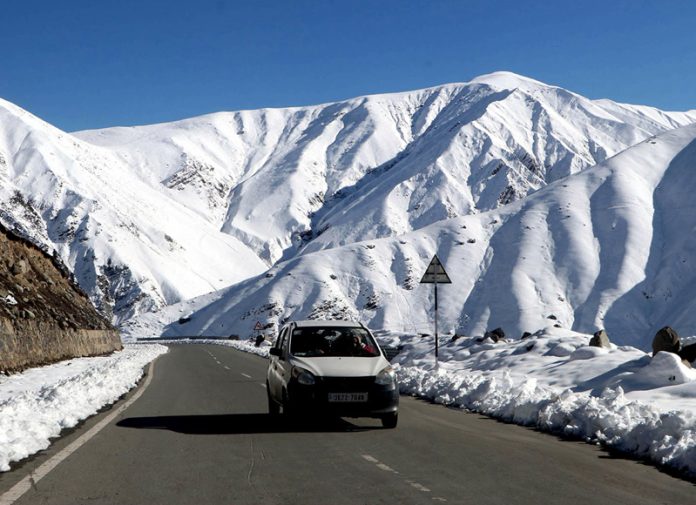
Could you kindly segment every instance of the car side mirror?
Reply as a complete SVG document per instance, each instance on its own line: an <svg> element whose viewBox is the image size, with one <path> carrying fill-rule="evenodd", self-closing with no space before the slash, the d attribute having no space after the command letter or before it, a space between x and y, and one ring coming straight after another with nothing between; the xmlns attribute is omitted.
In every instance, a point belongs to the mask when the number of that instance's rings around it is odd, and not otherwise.
<svg viewBox="0 0 696 505"><path fill-rule="evenodd" d="M280 357L282 356L282 352L280 348L272 347L269 351L270 355Z"/></svg>

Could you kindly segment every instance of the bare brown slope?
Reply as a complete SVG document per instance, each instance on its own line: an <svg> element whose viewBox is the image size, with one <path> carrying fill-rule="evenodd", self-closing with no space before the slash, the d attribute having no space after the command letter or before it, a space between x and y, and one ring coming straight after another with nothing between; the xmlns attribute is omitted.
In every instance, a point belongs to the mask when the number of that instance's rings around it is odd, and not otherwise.
<svg viewBox="0 0 696 505"><path fill-rule="evenodd" d="M32 244L18 237L0 225L0 371L13 371L74 357L103 354L122 348L119 333L94 308L87 297L71 280L64 268L50 256Z"/></svg>

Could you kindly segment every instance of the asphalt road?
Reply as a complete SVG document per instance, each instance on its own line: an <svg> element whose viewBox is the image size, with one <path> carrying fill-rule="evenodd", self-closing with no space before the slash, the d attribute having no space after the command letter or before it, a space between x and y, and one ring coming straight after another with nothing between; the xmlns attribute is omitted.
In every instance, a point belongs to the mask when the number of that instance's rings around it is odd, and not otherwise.
<svg viewBox="0 0 696 505"><path fill-rule="evenodd" d="M286 504L547 504L687 504L696 500L696 486L640 462L616 457L585 443L564 441L522 427L507 425L476 415L402 397L399 425L395 430L383 430L378 420L365 419L293 424L273 421L266 413L265 359L219 346L172 346L169 353L156 360L152 380L142 396L97 434L58 465L17 500L17 504ZM40 465L108 415L108 411L94 417L41 454L0 477L0 496Z"/></svg>

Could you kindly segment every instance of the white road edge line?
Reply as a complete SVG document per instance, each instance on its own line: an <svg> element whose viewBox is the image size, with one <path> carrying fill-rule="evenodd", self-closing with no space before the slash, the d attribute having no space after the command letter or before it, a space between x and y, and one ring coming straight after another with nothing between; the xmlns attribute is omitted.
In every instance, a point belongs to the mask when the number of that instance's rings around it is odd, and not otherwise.
<svg viewBox="0 0 696 505"><path fill-rule="evenodd" d="M144 384L131 398L113 412L108 415L88 431L30 473L6 492L0 496L0 505L11 505L20 498L40 480L45 476L64 460L92 438L132 404L140 398L151 382L153 375L154 360L149 366L148 375Z"/></svg>

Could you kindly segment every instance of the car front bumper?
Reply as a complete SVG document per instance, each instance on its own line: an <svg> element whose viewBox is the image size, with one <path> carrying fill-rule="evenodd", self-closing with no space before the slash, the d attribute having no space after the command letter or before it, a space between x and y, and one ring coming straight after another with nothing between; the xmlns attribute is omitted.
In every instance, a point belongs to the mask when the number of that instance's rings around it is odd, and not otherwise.
<svg viewBox="0 0 696 505"><path fill-rule="evenodd" d="M398 385L384 386L376 384L374 377L318 377L315 385L304 385L294 382L289 385L289 397L296 412L301 413L311 413L318 412L345 417L378 417L398 411L399 397ZM356 394L366 394L367 398L363 401L331 401L330 396L343 393Z"/></svg>

